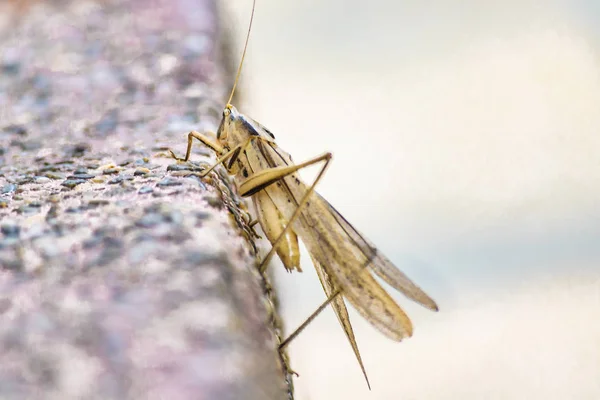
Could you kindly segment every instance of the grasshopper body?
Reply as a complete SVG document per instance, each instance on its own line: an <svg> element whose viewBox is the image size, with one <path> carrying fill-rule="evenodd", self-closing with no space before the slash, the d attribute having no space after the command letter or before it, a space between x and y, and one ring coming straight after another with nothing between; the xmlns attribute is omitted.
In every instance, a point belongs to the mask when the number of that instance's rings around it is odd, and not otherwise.
<svg viewBox="0 0 600 400"><path fill-rule="evenodd" d="M356 342L344 300L345 299L370 323L391 339L399 341L412 335L412 325L410 319L375 279L376 275L409 298L434 311L438 309L434 301L399 270L330 205L327 201L313 190L323 175L331 159L331 154L327 153L300 164L294 164L289 154L278 147L273 134L259 123L240 113L228 102L224 110L221 122L216 135L189 132L187 149L185 158L178 158L171 152L172 157L186 162L189 158L194 137L216 152L218 161L203 174L205 175L221 163L234 178L239 194L252 199L258 221L273 247L259 266L263 272L275 251L287 270L301 271L298 246L299 238L305 244L328 299L314 314L279 347L285 347L326 305L331 304L348 338L368 384L368 380ZM301 168L322 162L323 166L312 185L305 184L297 174Z"/></svg>
<svg viewBox="0 0 600 400"><path fill-rule="evenodd" d="M372 272L411 299L432 310L437 311L437 304L404 274L399 270L332 207L327 201L314 191L314 186L323 174L331 158L330 153L297 165L293 164L290 156L276 145L274 135L259 123L241 114L232 105L227 105L215 138L192 131L188 136L188 148L185 160L189 158L193 138L197 139L214 150L220 158L213 168L221 162L234 177L240 195L251 198L254 203L258 221L273 247L261 265L262 271L275 250L286 268L300 270L299 263L298 238L302 240L309 252L323 287L344 329L362 369L364 370L343 298L347 299L363 317L391 339L399 341L412 335L412 324L404 312L374 278ZM325 163L314 183L309 186L300 179L297 173L299 169L320 162Z"/></svg>

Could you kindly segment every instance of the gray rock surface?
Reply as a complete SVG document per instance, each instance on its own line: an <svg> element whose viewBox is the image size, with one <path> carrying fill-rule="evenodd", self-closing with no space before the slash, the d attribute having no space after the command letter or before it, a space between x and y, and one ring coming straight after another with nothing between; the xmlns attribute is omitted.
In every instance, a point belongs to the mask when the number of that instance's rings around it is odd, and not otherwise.
<svg viewBox="0 0 600 400"><path fill-rule="evenodd" d="M243 204L231 189L227 177L215 172L202 181L197 175L208 151L195 147L193 164L179 164L166 156L167 146L183 152L187 130L215 129L231 80L215 5L211 0L103 1L36 1L0 25L0 271L0 399L291 399L291 379L277 350L280 330L269 284L254 268L253 234Z"/></svg>

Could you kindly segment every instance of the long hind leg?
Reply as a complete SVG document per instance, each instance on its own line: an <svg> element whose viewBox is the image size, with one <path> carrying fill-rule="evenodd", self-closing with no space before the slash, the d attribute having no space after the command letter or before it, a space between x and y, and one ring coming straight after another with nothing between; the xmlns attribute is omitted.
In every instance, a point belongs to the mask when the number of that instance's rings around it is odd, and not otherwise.
<svg viewBox="0 0 600 400"><path fill-rule="evenodd" d="M259 265L259 271L264 272L268 263L273 256L278 246L292 226L305 206L313 192L316 185L320 180L324 174L332 158L332 153L325 153L325 154L296 165L283 166L266 169L255 174L252 177L241 183L239 187L240 195L245 196L250 196L264 189L274 183L296 172L301 169L320 162L325 162L314 181L308 189L298 204L298 206L277 239L272 244L272 248L263 260Z"/></svg>

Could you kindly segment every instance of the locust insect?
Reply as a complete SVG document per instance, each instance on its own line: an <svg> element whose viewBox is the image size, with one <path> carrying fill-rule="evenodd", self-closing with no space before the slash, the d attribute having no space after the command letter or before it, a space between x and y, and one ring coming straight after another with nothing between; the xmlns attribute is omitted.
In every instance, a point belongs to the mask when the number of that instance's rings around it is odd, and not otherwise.
<svg viewBox="0 0 600 400"><path fill-rule="evenodd" d="M251 198L254 204L257 220L272 247L258 267L262 273L276 252L287 271L300 270L299 239L306 246L326 295L327 299L293 334L280 345L281 350L316 317L326 306L331 305L348 339L369 387L369 382L354 335L345 303L345 299L367 320L380 331L393 340L398 341L411 336L413 329L410 319L372 275L377 276L407 297L433 311L439 310L436 303L383 255L322 197L314 189L324 174L333 156L330 152L298 164L293 163L290 155L277 146L274 135L258 122L240 113L230 103L241 72L253 19L255 4L254 0L245 46L232 90L216 134L189 132L185 157L179 158L170 150L172 158L185 162L189 161L194 138L213 150L217 156L217 162L202 173L205 177L212 169L222 164L231 175L241 196ZM303 182L298 175L299 170L315 164L322 164L321 168L314 182L310 185Z"/></svg>

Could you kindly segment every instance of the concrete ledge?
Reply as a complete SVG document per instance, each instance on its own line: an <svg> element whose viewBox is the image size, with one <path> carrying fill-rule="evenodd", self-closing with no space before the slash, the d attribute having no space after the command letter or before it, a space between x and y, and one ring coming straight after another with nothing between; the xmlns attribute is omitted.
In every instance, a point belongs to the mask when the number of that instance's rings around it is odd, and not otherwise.
<svg viewBox="0 0 600 400"><path fill-rule="evenodd" d="M126 399L291 399L291 382L277 350L280 330L268 283L255 269L252 231L248 228L245 210L225 178L215 173L209 180L200 180L193 165L178 165L165 154L167 146L183 152L187 130L215 129L231 79L220 37L221 28L213 0L165 1L62 1L32 2L0 26L0 58L0 397L4 399ZM207 161L200 148L195 148L195 161Z"/></svg>

